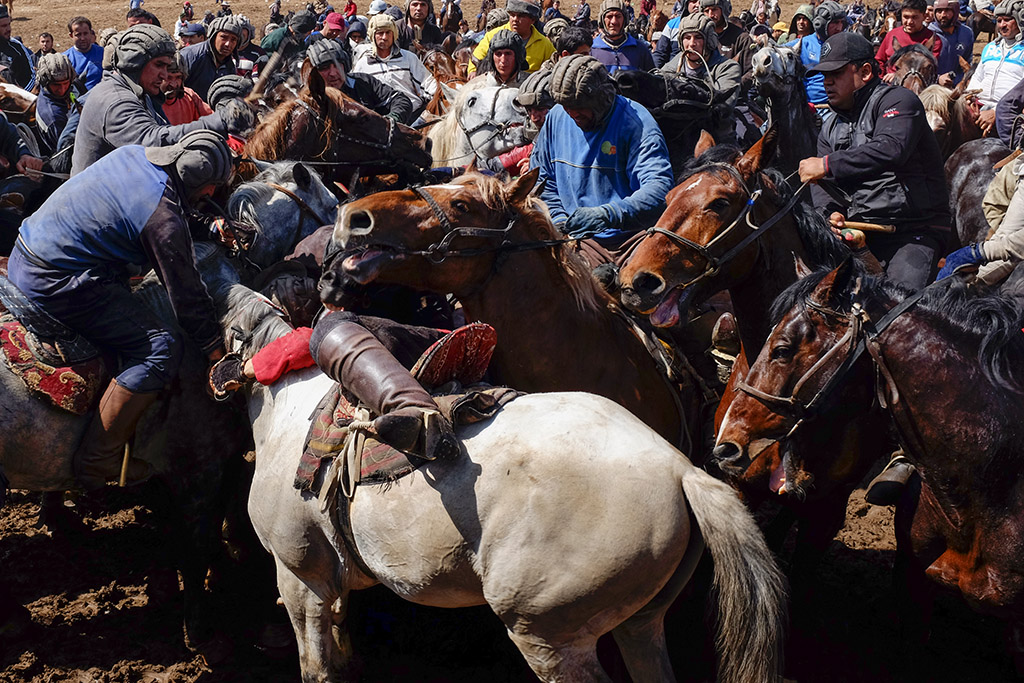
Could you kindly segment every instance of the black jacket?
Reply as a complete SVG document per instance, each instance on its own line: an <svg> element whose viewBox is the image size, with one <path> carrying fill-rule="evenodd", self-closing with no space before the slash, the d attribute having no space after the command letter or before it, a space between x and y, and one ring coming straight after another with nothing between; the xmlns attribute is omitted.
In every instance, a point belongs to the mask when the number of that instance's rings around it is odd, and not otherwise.
<svg viewBox="0 0 1024 683"><path fill-rule="evenodd" d="M392 88L378 79L364 73L348 73L354 82L354 86L350 88L347 84L343 87L343 92L368 108L384 116L388 116L401 123L409 124L413 111L413 106L408 97Z"/></svg>
<svg viewBox="0 0 1024 683"><path fill-rule="evenodd" d="M885 224L895 224L900 233L930 228L949 228L950 218L943 160L936 138L927 123L923 106L917 96L909 90L882 82L877 78L856 92L853 111L837 113L824 125L818 137L818 154L825 158L826 174L825 187L831 179L832 195L816 184L812 189L815 204L829 213L837 211L852 219ZM834 194L845 195L840 201Z"/></svg>
<svg viewBox="0 0 1024 683"><path fill-rule="evenodd" d="M406 18L396 22L399 46L403 49L410 50L415 37L414 29L409 20ZM421 44L425 46L439 45L443 42L444 35L440 28L433 23L428 18L425 23L422 31Z"/></svg>

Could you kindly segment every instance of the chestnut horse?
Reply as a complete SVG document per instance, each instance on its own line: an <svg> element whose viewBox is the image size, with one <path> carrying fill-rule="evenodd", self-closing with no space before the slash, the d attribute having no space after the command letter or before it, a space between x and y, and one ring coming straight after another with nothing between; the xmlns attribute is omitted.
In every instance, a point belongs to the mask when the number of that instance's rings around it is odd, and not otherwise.
<svg viewBox="0 0 1024 683"><path fill-rule="evenodd" d="M598 287L585 264L557 232L540 202L527 196L538 175L535 169L506 189L498 180L477 174L465 175L449 184L411 190L378 193L345 205L339 215L329 252L345 251L340 257L326 259L320 298L331 305L343 279L404 285L419 291L454 294L462 303L467 320L486 321L496 329L499 341L491 365L493 381L527 391L584 391L608 397L628 409L671 442L678 444L697 426L698 392L688 385L680 395L663 376L656 361L623 315L614 313L614 305ZM681 418L680 401L687 420Z"/></svg>
<svg viewBox="0 0 1024 683"><path fill-rule="evenodd" d="M318 71L305 68L307 86L300 91L297 98L283 103L260 124L249 138L245 147L247 156L260 160L301 160L312 166L326 178L348 182L357 170L368 176L374 172L415 172L430 166L431 159L426 138L422 133L384 117L352 100L333 88L327 88Z"/></svg>
<svg viewBox="0 0 1024 683"><path fill-rule="evenodd" d="M944 159L948 160L962 144L984 137L972 108L973 93L964 93L967 81L966 77L954 90L938 85L930 85L919 93L926 115L929 126L934 132Z"/></svg>
<svg viewBox="0 0 1024 683"><path fill-rule="evenodd" d="M719 424L740 380L772 329L768 311L775 298L805 272L802 264L835 265L849 254L819 216L800 202L793 204L793 194L779 174L763 168L774 152L775 132L771 130L743 156L733 147L708 147L709 137L695 151L700 156L667 197L667 210L620 268L621 300L631 310L650 314L654 325L673 325L685 311L727 288L731 297L742 347L715 417ZM754 506L781 495L789 508L786 518L772 528L775 534L784 534L791 514L799 519L799 533L791 564L791 577L795 593L808 590L810 576L828 545L845 522L846 499L874 461L885 452L883 443L864 443L844 450L843 465L806 496L789 496L776 475L782 457L773 442L764 442L741 464L711 462ZM740 249L727 263L722 256L753 233L761 236ZM770 228L771 234L751 231L764 225L782 210L786 210ZM821 433L825 445L835 436Z"/></svg>
<svg viewBox="0 0 1024 683"><path fill-rule="evenodd" d="M959 591L973 609L998 616L1008 621L1010 647L1020 671L1024 594L1024 482L1019 475L1024 462L1020 431L1024 418L1022 372L1024 349L1021 314L1014 298L977 293L954 276L911 296L899 286L869 277L857 263L849 259L833 271L821 272L794 285L775 305L784 313L748 373L745 386L729 407L718 437L719 448L741 453L757 441L781 439L787 454L783 464L787 486L807 489L837 466L833 449L805 447L802 432L818 423L846 423L856 430L875 431L880 420L894 424L907 457L916 465L919 475L906 487L896 512L897 578L909 603L902 612L911 633L922 636L930 614L933 583Z"/></svg>

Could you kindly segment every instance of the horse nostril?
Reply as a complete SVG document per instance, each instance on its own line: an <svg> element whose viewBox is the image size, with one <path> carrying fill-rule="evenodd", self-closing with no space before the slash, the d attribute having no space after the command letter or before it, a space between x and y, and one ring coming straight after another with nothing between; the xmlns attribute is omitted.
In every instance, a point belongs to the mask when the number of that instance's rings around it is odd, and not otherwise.
<svg viewBox="0 0 1024 683"><path fill-rule="evenodd" d="M354 211L347 214L348 227L351 232L369 232L373 225L373 218L371 214L365 211Z"/></svg>
<svg viewBox="0 0 1024 683"><path fill-rule="evenodd" d="M652 273L645 271L641 271L634 276L632 283L632 289L641 294L647 294L656 295L665 289L665 282L658 276Z"/></svg>
<svg viewBox="0 0 1024 683"><path fill-rule="evenodd" d="M740 454L740 448L735 444L730 442L726 442L716 446L712 453L712 460L719 462L726 462L737 458Z"/></svg>

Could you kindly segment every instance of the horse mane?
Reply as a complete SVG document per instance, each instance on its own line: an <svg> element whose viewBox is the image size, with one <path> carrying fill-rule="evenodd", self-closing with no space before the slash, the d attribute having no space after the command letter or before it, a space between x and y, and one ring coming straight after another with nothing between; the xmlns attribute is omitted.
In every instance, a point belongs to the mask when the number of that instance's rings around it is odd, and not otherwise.
<svg viewBox="0 0 1024 683"><path fill-rule="evenodd" d="M262 121L246 142L246 153L253 158L272 161L280 159L284 149L292 114L299 108L306 110L319 110L320 106L317 100L313 98L308 88L304 87L295 99L282 103ZM334 88L326 87L325 92L328 111L318 118L322 120L324 129L320 136L324 143L323 153L329 150L334 134L337 116L353 108L369 111Z"/></svg>
<svg viewBox="0 0 1024 683"><path fill-rule="evenodd" d="M472 153L464 154L457 154L463 141L464 134L459 125L459 119L467 100L477 89L463 87L457 91L457 95L450 105L446 114L440 121L432 126L428 135L432 143L431 151L435 167L456 165L464 157L468 156L472 157Z"/></svg>
<svg viewBox="0 0 1024 683"><path fill-rule="evenodd" d="M925 57L934 64L936 60L933 54L921 44L914 43L909 45L900 47L889 59L887 63L889 67L893 65L906 54L917 53Z"/></svg>
<svg viewBox="0 0 1024 683"><path fill-rule="evenodd" d="M1024 324L1024 315L1015 299L993 291L979 292L958 278L947 286L929 289L911 311L922 311L954 329L957 337L969 336L977 339L977 359L983 375L993 387L1024 395L1024 384L1016 370L1024 364L1024 336L1020 333ZM913 293L910 289L886 279L871 275L857 259L853 259L854 275L847 290L842 293L836 309L847 314L854 303L853 288L857 281L861 281L861 293L856 300L886 297L898 303ZM777 324L787 312L797 305L805 302L831 270L823 268L796 282L778 296L771 309L772 324Z"/></svg>
<svg viewBox="0 0 1024 683"><path fill-rule="evenodd" d="M451 184L475 186L479 191L485 206L494 211L507 212L514 209L520 213L523 219L520 223L526 230L530 240L554 240L563 238L552 223L546 203L531 194L521 205L513 206L509 202L508 186L494 177L476 173L469 173L453 180ZM578 308L586 312L597 312L604 308L606 297L602 296L587 264L572 250L568 241L552 248L560 267L559 272L563 274L565 283L572 293Z"/></svg>
<svg viewBox="0 0 1024 683"><path fill-rule="evenodd" d="M835 237L826 219L805 202L800 201L790 210L799 236L812 261L809 267L837 267L849 254L849 250ZM677 185L700 173L711 173L724 180L735 177L722 166L733 166L742 154L741 148L731 145L714 145L698 158L687 160L677 180ZM780 208L790 201L794 193L793 189L782 173L775 169L769 168L759 172L759 185Z"/></svg>
<svg viewBox="0 0 1024 683"><path fill-rule="evenodd" d="M275 163L235 189L229 197L227 208L229 216L246 224L255 227L260 233L264 232L264 227L259 220L259 213L255 207L265 202L277 191L267 183L281 184L291 181L292 166L297 162L286 161Z"/></svg>

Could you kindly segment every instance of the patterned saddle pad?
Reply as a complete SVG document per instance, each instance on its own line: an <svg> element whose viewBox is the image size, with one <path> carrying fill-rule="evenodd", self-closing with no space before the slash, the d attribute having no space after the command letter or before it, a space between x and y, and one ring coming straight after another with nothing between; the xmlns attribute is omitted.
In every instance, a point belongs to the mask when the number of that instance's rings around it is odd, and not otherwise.
<svg viewBox="0 0 1024 683"><path fill-rule="evenodd" d="M478 384L485 372L496 343L495 331L489 325L473 323L450 333L431 346L414 365L412 373L433 395L442 412L457 426L489 419L504 405L519 395L514 390ZM323 478L318 474L345 452L350 432L348 426L356 419L357 411L339 384L335 384L314 410L294 484L297 489L318 492ZM359 484L387 484L411 472L426 461L405 454L366 436L361 455L358 479Z"/></svg>

